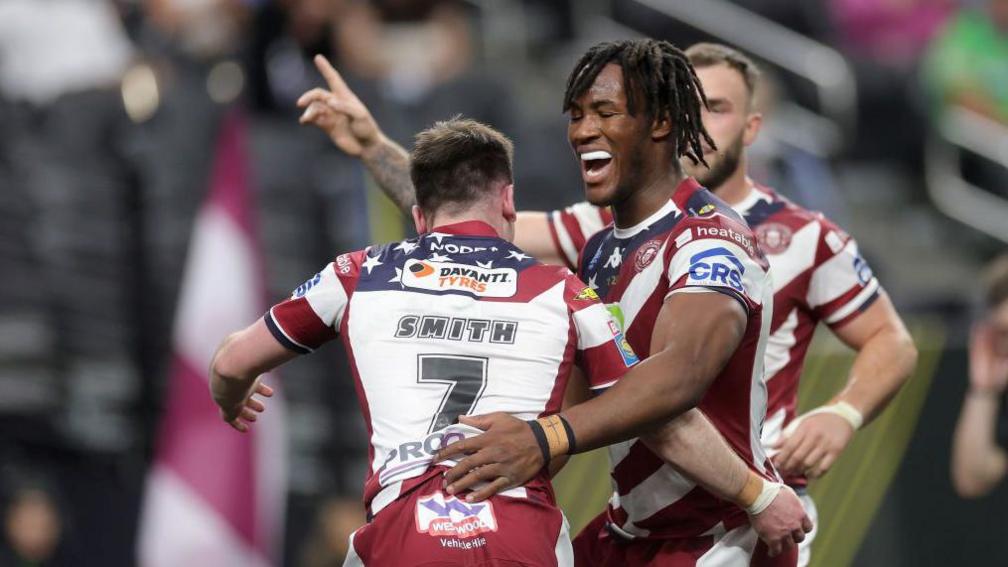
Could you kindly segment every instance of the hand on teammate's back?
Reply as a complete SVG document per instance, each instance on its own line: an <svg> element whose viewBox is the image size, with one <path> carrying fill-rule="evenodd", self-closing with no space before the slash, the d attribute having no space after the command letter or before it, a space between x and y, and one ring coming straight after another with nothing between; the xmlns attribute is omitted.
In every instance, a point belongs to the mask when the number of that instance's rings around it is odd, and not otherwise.
<svg viewBox="0 0 1008 567"><path fill-rule="evenodd" d="M324 131L341 150L352 156L359 156L370 147L379 141L382 135L380 129L367 108L346 84L336 70L324 56L316 55L314 62L328 85L328 90L321 88L314 88L303 94L297 102L298 107L305 109L299 120L300 124L312 124Z"/></svg>
<svg viewBox="0 0 1008 567"><path fill-rule="evenodd" d="M770 557L774 557L787 550L792 546L803 541L806 533L812 532L813 524L806 512L800 500L790 487L784 486L767 508L758 514L750 516L751 525L758 535L767 545ZM800 529L793 529L797 525L801 525Z"/></svg>
<svg viewBox="0 0 1008 567"><path fill-rule="evenodd" d="M450 444L440 450L436 457L435 462L458 458L458 463L445 474L446 491L450 494L458 494L483 482L490 483L476 489L465 498L470 502L479 502L509 488L525 484L543 469L544 463L541 450L529 425L525 422L506 413L498 412L481 416L460 416L460 423L484 430L483 434Z"/></svg>
<svg viewBox="0 0 1008 567"><path fill-rule="evenodd" d="M815 479L826 473L846 447L854 435L854 430L850 424L842 418L832 413L820 413L804 418L789 435L786 430L774 446L780 451L771 458L779 471L786 475L805 475Z"/></svg>

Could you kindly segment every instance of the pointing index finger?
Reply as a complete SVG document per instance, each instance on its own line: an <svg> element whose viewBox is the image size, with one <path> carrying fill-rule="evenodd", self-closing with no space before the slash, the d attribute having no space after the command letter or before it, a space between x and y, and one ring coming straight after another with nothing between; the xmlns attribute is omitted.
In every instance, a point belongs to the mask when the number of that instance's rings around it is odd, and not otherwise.
<svg viewBox="0 0 1008 567"><path fill-rule="evenodd" d="M336 69L331 64L325 56L319 54L314 57L314 62L317 68L325 80L331 91L341 95L353 94Z"/></svg>

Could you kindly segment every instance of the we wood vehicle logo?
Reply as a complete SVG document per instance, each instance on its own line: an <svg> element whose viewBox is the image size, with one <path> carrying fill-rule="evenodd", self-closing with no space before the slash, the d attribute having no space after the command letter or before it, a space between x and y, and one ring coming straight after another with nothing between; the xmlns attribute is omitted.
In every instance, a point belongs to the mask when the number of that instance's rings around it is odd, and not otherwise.
<svg viewBox="0 0 1008 567"><path fill-rule="evenodd" d="M452 496L445 497L441 492L418 499L416 510L416 525L418 532L436 536L453 536L462 538L471 537L487 532L497 531L497 524L491 502L468 504Z"/></svg>

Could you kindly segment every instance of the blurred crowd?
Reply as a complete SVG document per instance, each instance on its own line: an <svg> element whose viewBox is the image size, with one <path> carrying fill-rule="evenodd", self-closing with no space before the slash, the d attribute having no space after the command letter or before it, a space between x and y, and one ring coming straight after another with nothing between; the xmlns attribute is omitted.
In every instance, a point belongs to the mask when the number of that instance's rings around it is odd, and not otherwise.
<svg viewBox="0 0 1008 567"><path fill-rule="evenodd" d="M328 55L389 135L407 146L414 131L457 113L489 123L515 139L518 200L521 208L551 208L577 201L582 183L564 140L566 118L559 111L564 76L583 47L604 31L593 16L605 14L617 28L660 37L682 46L713 37L637 2L388 0L5 0L0 3L0 274L0 491L4 512L0 565L131 565L144 472L152 451L171 350L172 320L193 219L207 188L217 128L225 113L237 107L249 117L250 180L256 199L269 299L281 298L338 251L356 248L378 234L393 239L403 226L387 214L359 164L335 150L321 133L298 126L295 102L304 91L322 84L310 60L317 53ZM907 239L951 247L964 265L977 268L1005 244L942 218L929 206L924 191L924 141L949 107L963 108L1008 128L1008 0L738 0L733 3L842 52L857 78L856 124L824 128L818 113L814 92L798 76L769 64L762 104L772 118L751 169L760 181L857 228L866 206L912 210L900 220ZM363 522L358 496L366 465L366 437L340 349L329 349L284 369L291 439L286 565L340 565L347 532ZM899 264L883 231L858 235L898 304L921 311L967 312L969 286L934 289L934 280L916 284L900 295ZM989 193L1008 199L1008 170L981 155L963 160L963 175Z"/></svg>

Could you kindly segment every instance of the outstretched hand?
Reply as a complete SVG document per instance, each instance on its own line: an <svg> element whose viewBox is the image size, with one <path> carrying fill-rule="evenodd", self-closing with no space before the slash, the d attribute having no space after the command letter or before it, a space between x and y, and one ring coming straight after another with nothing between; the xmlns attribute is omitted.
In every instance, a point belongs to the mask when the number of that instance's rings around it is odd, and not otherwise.
<svg viewBox="0 0 1008 567"><path fill-rule="evenodd" d="M221 407L220 412L221 418L233 428L238 431L244 433L249 431L250 425L258 420L258 414L266 410L266 406L263 401L253 398L253 395L258 394L267 398L274 396L274 389L267 385L261 382L258 378L246 399L240 404L226 410Z"/></svg>
<svg viewBox="0 0 1008 567"><path fill-rule="evenodd" d="M314 88L303 94L296 103L299 108L305 109L299 120L300 124L312 124L326 133L338 148L352 156L359 156L368 148L376 144L381 138L382 134L377 124L366 107L347 85L337 71L323 55L316 55L313 62L327 83L328 89Z"/></svg>
<svg viewBox="0 0 1008 567"><path fill-rule="evenodd" d="M481 434L447 445L438 452L434 462L455 458L459 462L445 474L446 493L457 494L470 489L480 483L487 483L466 496L467 502L479 502L510 488L524 484L537 475L545 465L542 452L529 425L524 421L502 412L478 416L460 416L459 422L485 431Z"/></svg>

